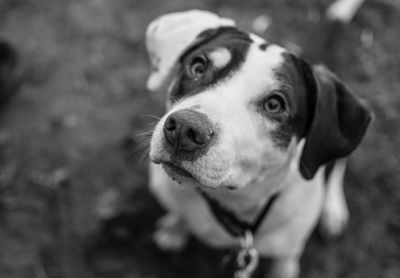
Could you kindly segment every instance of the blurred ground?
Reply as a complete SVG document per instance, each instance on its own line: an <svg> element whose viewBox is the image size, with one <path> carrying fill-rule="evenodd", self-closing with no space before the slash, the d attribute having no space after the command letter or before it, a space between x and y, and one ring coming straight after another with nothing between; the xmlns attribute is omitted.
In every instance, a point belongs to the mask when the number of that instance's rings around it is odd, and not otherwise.
<svg viewBox="0 0 400 278"><path fill-rule="evenodd" d="M163 13L197 7L210 10L236 19L242 29L250 31L253 19L266 13L272 20L272 25L263 36L292 48L306 45L305 54L316 61L313 45L317 47L324 32L318 21L330 0L298 1L228 1L208 0L193 4L188 1L90 0L50 1L0 0L0 36L14 43L20 51L27 71L25 85L0 116L0 277L10 278L97 277L133 278L138 277L222 277L219 262L224 253L211 250L193 239L185 253L172 255L159 252L150 241L155 220L163 212L147 191L146 159L139 161L143 151L132 151L144 139L133 135L149 128L154 119L149 114L160 116L163 112L163 96L149 95L144 86L149 69L143 42L145 28L153 18ZM316 233L309 244L302 262L302 277L373 277L400 278L400 131L400 105L400 7L396 0L371 1L366 3L350 25L331 43L325 47L321 57L373 107L376 118L363 144L352 157L347 177L346 191L351 213L351 221L347 234L334 242L323 241Z"/></svg>

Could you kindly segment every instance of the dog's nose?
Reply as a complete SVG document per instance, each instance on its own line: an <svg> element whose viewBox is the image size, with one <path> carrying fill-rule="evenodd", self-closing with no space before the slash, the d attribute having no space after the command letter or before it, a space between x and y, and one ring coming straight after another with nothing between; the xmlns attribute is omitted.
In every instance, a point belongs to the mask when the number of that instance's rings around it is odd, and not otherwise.
<svg viewBox="0 0 400 278"><path fill-rule="evenodd" d="M166 140L169 144L173 146L176 152L193 152L197 150L205 148L212 140L214 136L213 126L206 114L188 109L183 109L175 112L168 116L165 122L163 129Z"/></svg>

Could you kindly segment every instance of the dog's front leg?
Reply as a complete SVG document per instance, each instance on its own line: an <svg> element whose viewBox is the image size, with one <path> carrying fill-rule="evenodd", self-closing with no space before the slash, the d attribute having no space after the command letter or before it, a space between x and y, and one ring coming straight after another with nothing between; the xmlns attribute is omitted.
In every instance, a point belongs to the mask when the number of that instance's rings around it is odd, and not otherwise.
<svg viewBox="0 0 400 278"><path fill-rule="evenodd" d="M265 278L297 278L299 275L299 261L298 257L289 257L285 258L277 258L272 261L271 265L266 274Z"/></svg>
<svg viewBox="0 0 400 278"><path fill-rule="evenodd" d="M346 163L346 159L341 159L336 161L333 169L327 181L326 190L326 196L324 205L322 210L321 221L321 227L323 235L330 237L336 237L340 235L346 227L348 222L349 217L349 213L344 194L343 189L343 182L345 171Z"/></svg>
<svg viewBox="0 0 400 278"><path fill-rule="evenodd" d="M185 246L189 236L188 230L185 223L183 219L176 215L170 212L158 220L157 224L157 228L153 236L154 241L159 248L165 251L178 251L182 250Z"/></svg>
<svg viewBox="0 0 400 278"><path fill-rule="evenodd" d="M161 167L161 166L151 163L149 166L149 186L151 191L167 212L167 214L159 219L156 225L157 227L153 235L154 242L161 250L170 251L178 251L184 248L188 238L188 231L186 223L178 212L185 210L181 206L183 202L180 200L185 200L188 193L177 185L173 185L171 179L167 177Z"/></svg>

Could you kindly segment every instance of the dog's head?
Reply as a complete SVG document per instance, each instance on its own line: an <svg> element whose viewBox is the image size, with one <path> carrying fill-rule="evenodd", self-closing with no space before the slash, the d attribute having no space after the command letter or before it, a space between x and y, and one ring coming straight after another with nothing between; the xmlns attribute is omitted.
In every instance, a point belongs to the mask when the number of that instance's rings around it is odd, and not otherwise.
<svg viewBox="0 0 400 278"><path fill-rule="evenodd" d="M245 33L231 26L223 26L204 30L179 54L172 71L163 82L168 95L168 111L157 124L152 137L150 157L153 162L161 163L167 174L178 181L190 182L195 184L212 188L241 188L262 176L266 178L276 176L287 171L289 163L294 159L296 150L301 151L298 161L298 169L305 179L312 179L319 167L330 161L347 155L354 150L362 138L370 121L370 112L340 80L328 70L321 66L312 68L309 64L279 46L271 44L254 35ZM306 139L302 149L298 150L301 140Z"/></svg>

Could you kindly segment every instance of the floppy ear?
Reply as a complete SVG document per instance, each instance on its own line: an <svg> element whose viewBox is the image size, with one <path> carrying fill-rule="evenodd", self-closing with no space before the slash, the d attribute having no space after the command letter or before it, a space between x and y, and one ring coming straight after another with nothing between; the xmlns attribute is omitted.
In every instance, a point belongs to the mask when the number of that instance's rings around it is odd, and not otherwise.
<svg viewBox="0 0 400 278"><path fill-rule="evenodd" d="M371 120L371 112L363 102L359 99L331 72L323 66L315 66L312 70L311 74L305 76L307 83L313 84L312 88L316 89L316 96L314 116L306 134L306 142L300 160L300 172L305 179L309 179L313 178L319 167L331 161L348 155L357 147L364 135Z"/></svg>

